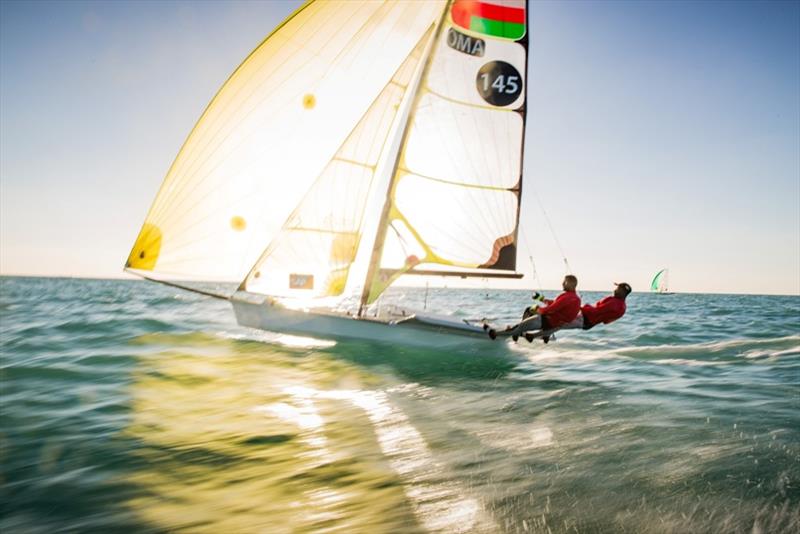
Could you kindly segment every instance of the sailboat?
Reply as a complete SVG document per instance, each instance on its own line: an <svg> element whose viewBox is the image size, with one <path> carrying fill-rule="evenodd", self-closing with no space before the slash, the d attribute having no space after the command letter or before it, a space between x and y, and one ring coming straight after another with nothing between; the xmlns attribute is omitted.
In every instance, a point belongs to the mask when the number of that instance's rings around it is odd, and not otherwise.
<svg viewBox="0 0 800 534"><path fill-rule="evenodd" d="M668 279L669 277L669 269L662 269L655 275L651 283L651 292L662 295L671 295L675 293L669 291Z"/></svg>
<svg viewBox="0 0 800 534"><path fill-rule="evenodd" d="M171 165L127 259L125 270L150 280L230 299L239 324L280 333L373 340L440 348L487 338L481 323L380 304L379 297L401 277L522 278L516 267L525 129L528 33L526 0L429 0L425 1L309 0L287 18L238 67L207 106ZM237 282L238 290L226 296L195 289L191 281Z"/></svg>

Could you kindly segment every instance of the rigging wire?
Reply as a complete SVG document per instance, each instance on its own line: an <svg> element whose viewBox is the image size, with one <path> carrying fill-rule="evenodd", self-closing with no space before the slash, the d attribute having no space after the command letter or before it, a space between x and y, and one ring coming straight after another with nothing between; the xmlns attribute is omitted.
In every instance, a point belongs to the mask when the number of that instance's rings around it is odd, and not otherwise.
<svg viewBox="0 0 800 534"><path fill-rule="evenodd" d="M529 252L529 260L531 265L532 275L534 281L536 285L536 289L540 292L544 291L537 271L533 256L533 251L529 244L526 233L523 226L519 225L521 236L522 234L522 239L526 247Z"/></svg>
<svg viewBox="0 0 800 534"><path fill-rule="evenodd" d="M555 231L545 208L538 195L533 187L529 187L544 216L545 221L553 239L558 248L565 266L566 274L571 274L572 270L562 246Z"/></svg>

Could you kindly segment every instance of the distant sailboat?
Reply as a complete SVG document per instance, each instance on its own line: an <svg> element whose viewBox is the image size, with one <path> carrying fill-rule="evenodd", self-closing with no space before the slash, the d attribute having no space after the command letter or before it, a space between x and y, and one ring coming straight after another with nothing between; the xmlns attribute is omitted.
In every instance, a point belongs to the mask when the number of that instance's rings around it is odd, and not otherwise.
<svg viewBox="0 0 800 534"><path fill-rule="evenodd" d="M279 332L445 346L470 337L488 339L480 325L453 318L374 304L380 295L401 276L422 275L492 278L521 278L516 268L526 110L527 36L527 4L525 0L430 0L422 2L329 1L309 0L272 32L244 61L211 101L172 164L125 265L128 271L148 279L188 288L187 280L237 281L239 288L230 298L239 324Z"/></svg>
<svg viewBox="0 0 800 534"><path fill-rule="evenodd" d="M668 283L669 273L669 269L661 269L654 277L651 283L651 292L658 294L667 295L673 294L673 292L670 292Z"/></svg>

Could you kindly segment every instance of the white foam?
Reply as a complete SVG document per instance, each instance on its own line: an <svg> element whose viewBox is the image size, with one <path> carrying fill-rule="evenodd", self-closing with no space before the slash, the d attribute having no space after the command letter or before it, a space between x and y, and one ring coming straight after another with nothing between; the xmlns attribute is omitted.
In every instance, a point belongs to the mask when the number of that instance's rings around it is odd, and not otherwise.
<svg viewBox="0 0 800 534"><path fill-rule="evenodd" d="M800 355L800 345L797 346L777 351L758 349L760 350L752 350L744 353L745 358L751 359L766 358L772 358L784 356L796 355Z"/></svg>
<svg viewBox="0 0 800 534"><path fill-rule="evenodd" d="M693 360L677 358L669 358L665 359L649 360L654 363L669 365L679 365L699 367L716 366L725 365L729 363L728 361L717 361L697 360Z"/></svg>
<svg viewBox="0 0 800 534"><path fill-rule="evenodd" d="M299 397L296 401L297 406L281 402L268 405L255 407L252 411L274 415L284 421L294 424L304 431L301 438L309 450L308 456L314 460L314 465L323 465L333 456L327 445L327 439L323 433L324 421L311 400Z"/></svg>
<svg viewBox="0 0 800 534"><path fill-rule="evenodd" d="M314 338L290 335L257 330L254 330L245 332L220 332L217 334L228 339L247 341L253 341L271 344L278 344L290 348L306 348L310 349L323 348L329 348L337 344L335 341L327 340L322 340Z"/></svg>
<svg viewBox="0 0 800 534"><path fill-rule="evenodd" d="M548 447L554 445L553 434L549 427L542 425L504 425L501 427L495 426L490 430L480 432L474 435L483 443L494 448L501 448L510 452L517 452L539 448Z"/></svg>

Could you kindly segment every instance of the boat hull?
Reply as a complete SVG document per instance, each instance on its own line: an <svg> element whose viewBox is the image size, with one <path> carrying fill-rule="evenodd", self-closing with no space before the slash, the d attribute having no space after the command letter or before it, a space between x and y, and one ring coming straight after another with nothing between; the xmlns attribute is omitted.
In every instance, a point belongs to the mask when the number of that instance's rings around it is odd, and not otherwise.
<svg viewBox="0 0 800 534"><path fill-rule="evenodd" d="M358 318L344 314L289 309L267 299L259 302L251 298L243 299L234 296L231 300L237 320L240 325L273 332L334 340L357 340L418 347L446 349L450 348L473 349L480 351L499 349L507 344L499 340L492 341L482 327L461 322L456 318L444 316L411 314L394 320L371 318Z"/></svg>

